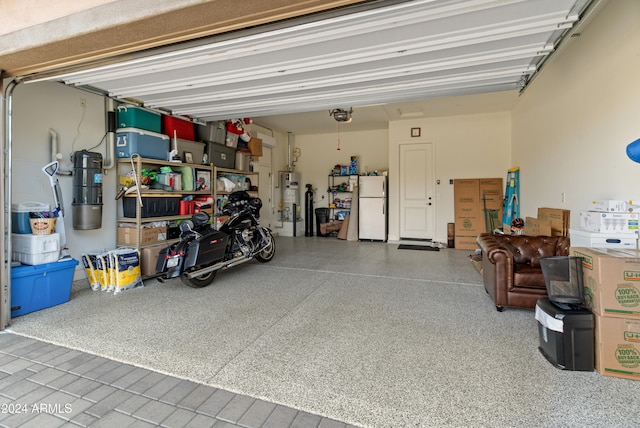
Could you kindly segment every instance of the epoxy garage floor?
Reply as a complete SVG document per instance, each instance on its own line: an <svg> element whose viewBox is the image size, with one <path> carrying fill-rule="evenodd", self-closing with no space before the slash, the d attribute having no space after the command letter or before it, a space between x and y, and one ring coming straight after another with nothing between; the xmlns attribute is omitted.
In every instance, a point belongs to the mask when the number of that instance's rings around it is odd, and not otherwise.
<svg viewBox="0 0 640 428"><path fill-rule="evenodd" d="M538 353L538 331L532 310L507 309L499 314L484 290L481 277L469 260L470 251L447 249L436 251L398 250L396 244L344 241L333 238L277 237L278 255L269 264L250 263L219 273L212 286L192 290L176 279L163 284L148 280L145 287L116 295L91 290L86 286L75 290L69 303L15 318L6 336L15 341L13 333L72 349L54 349L61 355L78 350L99 358L99 366L70 364L63 367L81 385L105 376L109 380L87 393L78 385L75 399L91 401L99 387L117 389L111 393L137 393L144 402L137 409L133 403L123 410L105 398L95 401L117 417L133 415L132 426L144 422L168 427L175 412L191 411L193 425L204 416L214 418L215 424L242 423L242 415L254 416L250 409L254 402L290 416L281 426L298 426L295 417L311 426L429 427L434 426L618 426L634 424L640 419L640 410L634 407L618 413L615 402L640 393L640 382L601 376L595 372L569 372L556 369ZM187 383L213 391L207 400L222 396L229 400L218 412L234 413L234 419L169 402L157 394L168 388ZM25 355L5 354L3 366L36 364L13 372L2 369L6 380L19 374L28 380L58 368ZM135 413L158 415L165 404L175 406L162 422ZM115 380L117 367L108 359L123 363L129 371ZM104 370L115 374L83 375ZM0 396L13 399L1 390Z"/></svg>

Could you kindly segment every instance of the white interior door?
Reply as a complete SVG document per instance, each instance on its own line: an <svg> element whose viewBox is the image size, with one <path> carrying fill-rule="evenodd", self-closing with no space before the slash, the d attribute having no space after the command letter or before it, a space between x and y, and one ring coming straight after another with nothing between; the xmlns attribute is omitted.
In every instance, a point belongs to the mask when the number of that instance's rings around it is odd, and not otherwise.
<svg viewBox="0 0 640 428"><path fill-rule="evenodd" d="M418 143L414 144L400 144L400 239L433 239L434 231L434 212L435 207L433 179L433 143Z"/></svg>

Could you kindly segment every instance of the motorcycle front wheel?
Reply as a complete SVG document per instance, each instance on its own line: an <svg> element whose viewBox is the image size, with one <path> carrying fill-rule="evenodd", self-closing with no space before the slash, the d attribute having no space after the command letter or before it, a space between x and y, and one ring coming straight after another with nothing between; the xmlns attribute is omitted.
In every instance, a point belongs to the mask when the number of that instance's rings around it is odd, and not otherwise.
<svg viewBox="0 0 640 428"><path fill-rule="evenodd" d="M275 241L271 233L268 229L263 229L266 236L266 248L260 252L255 254L254 258L259 262L264 263L268 262L272 260L275 254ZM261 239L260 244L265 244Z"/></svg>
<svg viewBox="0 0 640 428"><path fill-rule="evenodd" d="M188 278L186 274L180 276L181 281L186 285L193 288L202 288L207 286L211 284L215 278L217 271L214 271L207 274L197 277L192 278Z"/></svg>

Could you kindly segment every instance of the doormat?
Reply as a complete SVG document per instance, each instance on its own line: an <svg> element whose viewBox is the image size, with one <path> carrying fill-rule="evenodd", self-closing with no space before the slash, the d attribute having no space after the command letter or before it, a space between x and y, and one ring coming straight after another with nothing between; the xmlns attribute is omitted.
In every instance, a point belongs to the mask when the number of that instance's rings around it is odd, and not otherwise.
<svg viewBox="0 0 640 428"><path fill-rule="evenodd" d="M413 245L399 244L398 249L416 250L431 251L439 251L438 247L425 246L417 245Z"/></svg>

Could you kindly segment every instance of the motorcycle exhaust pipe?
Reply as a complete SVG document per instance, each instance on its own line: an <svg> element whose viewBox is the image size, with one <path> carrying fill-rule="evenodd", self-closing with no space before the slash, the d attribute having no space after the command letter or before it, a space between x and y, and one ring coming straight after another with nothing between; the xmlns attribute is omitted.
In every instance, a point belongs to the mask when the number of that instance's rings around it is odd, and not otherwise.
<svg viewBox="0 0 640 428"><path fill-rule="evenodd" d="M218 263L199 270L190 272L186 272L185 275L190 279L204 275L217 270L224 269L239 265L246 262L250 261L254 258L238 257L231 260Z"/></svg>

